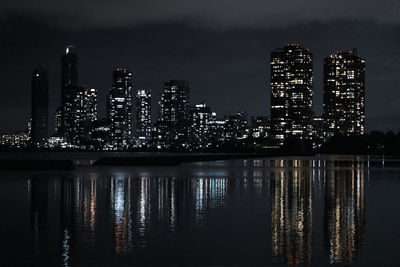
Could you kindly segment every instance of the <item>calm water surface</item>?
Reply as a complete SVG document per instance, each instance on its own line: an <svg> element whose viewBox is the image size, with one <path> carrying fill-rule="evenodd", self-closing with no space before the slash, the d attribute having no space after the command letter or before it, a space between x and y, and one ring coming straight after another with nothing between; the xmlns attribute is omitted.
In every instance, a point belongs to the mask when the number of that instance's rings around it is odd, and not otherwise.
<svg viewBox="0 0 400 267"><path fill-rule="evenodd" d="M178 167L83 168L70 172L0 172L0 234L1 239L0 266L108 266L155 265L159 266L246 265L266 266L293 265L318 266L400 266L400 168L368 163L368 158L354 157L318 157L254 160L239 160L184 164Z"/></svg>

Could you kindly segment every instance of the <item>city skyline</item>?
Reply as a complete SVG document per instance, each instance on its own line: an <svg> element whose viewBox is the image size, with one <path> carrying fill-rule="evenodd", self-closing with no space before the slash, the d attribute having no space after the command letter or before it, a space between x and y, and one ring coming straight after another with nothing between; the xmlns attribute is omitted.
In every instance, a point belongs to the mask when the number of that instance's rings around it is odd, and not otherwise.
<svg viewBox="0 0 400 267"><path fill-rule="evenodd" d="M73 50L75 46L67 46L61 57L61 106L57 108L54 118L54 132L49 130L49 101L48 94L49 82L47 69L35 69L32 75L32 109L27 131L23 131L12 135L3 134L1 143L13 147L29 147L108 150L122 150L135 148L192 150L201 149L227 149L227 146L256 147L266 148L285 145L287 140L300 141L310 148L317 149L333 136L362 136L365 132L365 60L358 55L357 49L337 52L324 59L324 112L321 117L315 116L313 101L314 88L313 55L310 50L292 43L271 52L270 64L271 70L270 82L271 104L271 117L265 116L251 117L251 125L248 124L247 110L237 111L234 115L224 114L224 119L220 120L214 110L204 102L195 105L190 100L189 80L174 80L166 81L158 103L158 117L152 121L151 106L151 90L134 89L134 76L130 70L118 67L112 71L112 85L107 96L106 105L106 117L101 117L98 113L98 93L97 89L79 85L78 75L79 71L78 54Z"/></svg>
<svg viewBox="0 0 400 267"><path fill-rule="evenodd" d="M0 6L0 170L3 174L0 189L5 204L0 207L2 236L7 243L0 255L0 266L284 266L393 266L398 262L399 215L400 155L400 0L112 0L67 1L63 0L1 0Z"/></svg>
<svg viewBox="0 0 400 267"><path fill-rule="evenodd" d="M366 81L367 87L367 130L397 130L397 106L394 100L397 96L398 86L397 72L398 64L397 56L396 25L384 26L378 23L368 22L348 22L344 21L295 25L280 29L239 29L222 32L176 25L146 25L125 29L83 29L76 31L49 27L45 22L26 19L8 17L2 29L5 37L0 52L3 60L1 81L4 85L1 94L0 102L2 109L16 114L15 119L10 121L4 114L0 115L0 122L10 131L22 128L28 119L26 115L30 96L29 79L22 77L22 73L29 73L39 64L49 69L50 89L50 103L60 102L57 87L60 82L58 77L59 69L59 56L68 44L76 45L81 67L80 83L98 89L99 97L99 115L105 114L104 98L109 88L111 70L116 67L123 67L132 71L136 78L135 86L152 89L155 99L160 94L163 82L172 78L189 80L191 84L191 98L194 102L201 103L207 95L207 104L213 107L218 114L231 114L239 110L247 109L249 115L269 115L269 96L265 89L265 85L269 77L269 67L265 63L269 58L269 53L284 44L295 42L311 50L314 56L314 100L317 116L322 114L323 88L323 60L327 55L357 47L361 55L368 60ZM228 93L232 97L229 105L219 105ZM35 38L27 32L30 28L35 34ZM54 105L49 107L51 112L56 111ZM153 117L156 112L156 105L153 105ZM20 36L24 36L24 42L19 41Z"/></svg>
<svg viewBox="0 0 400 267"><path fill-rule="evenodd" d="M64 105L68 98L67 92L72 88L79 85L78 80L78 65L79 57L76 52L74 52L77 46L70 45L66 45L65 50L66 52L62 55L61 60L61 91L60 96L61 102L61 106L56 109L55 111L49 110L49 116L51 117L54 111L54 116L57 116L57 109L61 108L62 111ZM107 105L109 104L110 90L113 86L107 88L106 91L107 99L104 107L100 105L99 111L99 117L109 117L109 113ZM271 116L270 110L273 105L271 103L267 103L266 113L252 114L252 116ZM57 121L50 118L48 127L50 129L57 128ZM313 96L315 90L311 89L311 99L310 106L312 110L319 109L321 108L313 106ZM49 91L53 90L52 94L57 94L57 90L50 83L49 87ZM132 86L132 94L142 89ZM127 69L120 66L113 69L112 72L119 69ZM130 99L131 105L135 102L131 99L135 97L131 94ZM151 106L157 105L158 101L152 101ZM270 80L269 76L267 82L267 87L270 87ZM10 132L10 130L2 129L2 133ZM157 98L161 101L161 95L163 94L158 94ZM151 117L156 117L154 111L152 111ZM82 83L81 87L87 87L86 83ZM132 132L128 134L131 136L135 131L135 129L132 129ZM70 72L73 72L70 74L65 70L71 68ZM204 102L208 96L203 96L203 100ZM271 63L273 60L273 51L271 57ZM229 114L218 115L222 117ZM37 69L41 69L39 63ZM232 114L241 109L236 109L236 111L231 113ZM100 99L100 103L101 103L105 100ZM313 71L311 69L311 76L313 75ZM311 67L314 64L311 60ZM273 75L272 68L270 74ZM49 101L50 105L54 104L50 101ZM324 111L323 110L320 115L322 116ZM65 120L65 118L61 118L61 121ZM207 99L206 103L207 102L212 99ZM130 122L131 128L132 128L132 122ZM291 45L292 44L287 44L284 46ZM267 95L271 94L267 91ZM20 130L24 128L20 128L16 130ZM341 52L341 49L336 52ZM245 110L247 115L249 113ZM132 110L133 113L136 110ZM275 53L279 50L278 48ZM65 124L65 122L60 124ZM150 109L154 109L154 107ZM64 66L67 65L68 67ZM201 101L197 102L200 103Z"/></svg>

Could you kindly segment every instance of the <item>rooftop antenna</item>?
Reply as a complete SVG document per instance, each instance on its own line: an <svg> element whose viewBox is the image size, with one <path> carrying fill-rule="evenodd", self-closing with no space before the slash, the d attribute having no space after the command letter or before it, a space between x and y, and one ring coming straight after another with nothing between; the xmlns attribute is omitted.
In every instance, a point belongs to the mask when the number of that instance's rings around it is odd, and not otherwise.
<svg viewBox="0 0 400 267"><path fill-rule="evenodd" d="M74 48L77 46L69 45L66 47L66 54L70 54L69 53L70 48Z"/></svg>

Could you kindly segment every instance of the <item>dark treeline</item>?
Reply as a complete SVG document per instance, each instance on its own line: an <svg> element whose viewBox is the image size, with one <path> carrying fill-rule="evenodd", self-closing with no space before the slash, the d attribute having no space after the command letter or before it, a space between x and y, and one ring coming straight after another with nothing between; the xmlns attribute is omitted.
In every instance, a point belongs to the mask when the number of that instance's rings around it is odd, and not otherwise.
<svg viewBox="0 0 400 267"><path fill-rule="evenodd" d="M396 133L392 131L385 132L373 131L362 136L336 136L329 139L317 149L313 148L313 142L289 138L286 139L284 145L281 147L274 146L274 141L271 137L261 138L248 138L244 140L238 140L219 143L204 149L194 149L184 150L172 147L168 149L160 150L152 147L144 148L135 148L123 150L125 152L167 152L190 153L196 152L219 153L262 153L266 155L294 155L334 154L387 155L400 155L400 132ZM0 151L55 151L74 152L78 151L87 152L100 150L59 149L41 149L30 147L15 149L0 146Z"/></svg>
<svg viewBox="0 0 400 267"><path fill-rule="evenodd" d="M370 133L362 136L337 136L330 139L325 143L324 143L319 151L320 153L333 154L359 154L396 155L400 155L400 131L397 134L392 131L386 132L386 133L378 131L371 131Z"/></svg>

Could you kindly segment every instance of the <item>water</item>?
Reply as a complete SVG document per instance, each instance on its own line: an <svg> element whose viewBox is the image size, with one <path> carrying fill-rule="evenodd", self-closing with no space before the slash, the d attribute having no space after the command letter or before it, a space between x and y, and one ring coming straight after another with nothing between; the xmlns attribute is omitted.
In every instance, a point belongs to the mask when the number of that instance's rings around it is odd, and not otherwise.
<svg viewBox="0 0 400 267"><path fill-rule="evenodd" d="M372 165L368 158L354 157L268 159L239 160L184 164L178 167L86 168L68 172L0 172L0 187L0 234L1 241L0 266L116 266L147 265L168 266L237 265L276 266L283 265L326 266L399 266L398 257L400 234L400 168L384 166L379 158Z"/></svg>

